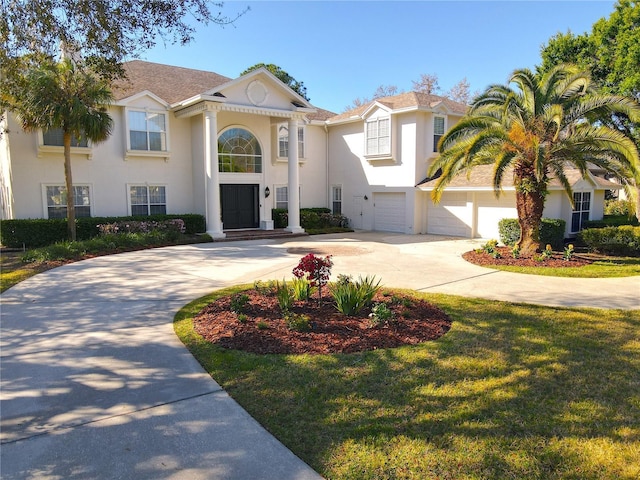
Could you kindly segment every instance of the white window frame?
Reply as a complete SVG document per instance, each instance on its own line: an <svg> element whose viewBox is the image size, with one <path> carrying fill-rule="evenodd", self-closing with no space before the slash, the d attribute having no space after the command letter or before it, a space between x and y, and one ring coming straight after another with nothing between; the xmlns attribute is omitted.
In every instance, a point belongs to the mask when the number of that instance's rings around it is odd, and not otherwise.
<svg viewBox="0 0 640 480"><path fill-rule="evenodd" d="M168 159L170 155L170 116L166 110L142 108L126 108L124 113L125 119L126 156L127 157L152 157ZM132 149L131 142L131 136L130 113L135 112L145 114L145 123L150 115L163 115L165 120L164 131L164 150L136 149ZM149 131L147 127L147 142L150 147L148 137Z"/></svg>
<svg viewBox="0 0 640 480"><path fill-rule="evenodd" d="M164 205L166 215L168 212L168 195L167 193L168 189L166 184L131 183L126 185L126 190L128 210L128 214L131 216L135 215L146 216L154 215L157 213L151 213L151 206ZM133 207L144 205L142 204L133 204L131 197L131 188L140 188L141 187L146 188L146 196L147 200L146 205L147 213L145 214L133 213ZM151 197L149 189L153 187L159 187L164 188L164 204L160 203L151 203L150 199Z"/></svg>
<svg viewBox="0 0 640 480"><path fill-rule="evenodd" d="M344 210L342 208L343 202L342 198L343 188L342 184L331 185L331 203L330 207L333 214L337 214L342 215ZM337 213L335 207L338 202L339 206L339 210Z"/></svg>
<svg viewBox="0 0 640 480"><path fill-rule="evenodd" d="M277 154L276 156L279 161L288 161L288 123L280 123L276 125L276 144ZM300 161L306 159L306 150L305 146L307 137L305 125L298 125L298 157Z"/></svg>
<svg viewBox="0 0 640 480"><path fill-rule="evenodd" d="M45 154L52 154L61 155L64 151L64 145L45 145L44 140L44 131L38 129L37 140L37 155L39 159ZM90 161L92 158L92 145L91 141L87 139L87 146L71 146L71 155L85 155Z"/></svg>
<svg viewBox="0 0 640 480"><path fill-rule="evenodd" d="M573 192L574 204L572 211L570 230L572 234L580 232L583 228L584 221L589 221L591 217L591 211L593 203L593 192L588 191ZM578 229L574 231L574 224L573 217L577 214L579 219L578 224ZM586 194L588 197L588 208L584 208ZM586 219L582 217L586 214ZM575 198L579 195L579 199Z"/></svg>
<svg viewBox="0 0 640 480"><path fill-rule="evenodd" d="M288 209L288 202L289 198L288 191L288 184L275 184L274 187L274 208L281 208ZM286 200L285 206L278 207L278 203L282 203L285 202L284 200L278 200L278 191L279 189L282 193L282 189L286 189ZM299 190L300 208L302 208L302 185L299 185Z"/></svg>
<svg viewBox="0 0 640 480"><path fill-rule="evenodd" d="M436 153L439 140L442 138L447 130L447 117L444 115L433 115L432 134L433 132L432 138L433 144L432 149L433 153ZM442 133L436 133L436 119L442 119ZM436 139L437 135L438 137L437 142Z"/></svg>
<svg viewBox="0 0 640 480"><path fill-rule="evenodd" d="M66 188L66 184L54 183L41 184L44 218L62 218L60 217L50 217L49 212L48 191L47 193L48 187ZM74 205L77 207L89 207L89 217L93 217L93 207L94 203L93 192L93 185L89 183L84 184L73 184L74 188L88 188L88 195L89 205ZM66 196L65 201L59 206L66 208ZM83 215L80 217L87 217ZM77 209L76 211L76 217L77 215Z"/></svg>
<svg viewBox="0 0 640 480"><path fill-rule="evenodd" d="M366 120L364 123L364 144L365 157L374 157L391 158L392 140L391 115L385 115ZM388 133L385 135L380 135L380 123L384 121L387 122L388 128ZM380 140L387 138L387 147L380 147ZM370 135L370 130L369 126L375 124L375 135ZM375 140L375 148L369 148L370 140Z"/></svg>

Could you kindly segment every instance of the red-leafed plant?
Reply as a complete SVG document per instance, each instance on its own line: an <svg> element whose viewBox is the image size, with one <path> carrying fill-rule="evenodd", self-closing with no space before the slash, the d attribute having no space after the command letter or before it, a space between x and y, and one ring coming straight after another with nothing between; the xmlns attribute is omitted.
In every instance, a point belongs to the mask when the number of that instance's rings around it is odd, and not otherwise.
<svg viewBox="0 0 640 480"><path fill-rule="evenodd" d="M333 263L330 255L323 258L310 253L302 258L297 266L293 270L293 275L298 278L306 278L312 286L317 286L320 300L322 299L322 287L328 283L330 276Z"/></svg>

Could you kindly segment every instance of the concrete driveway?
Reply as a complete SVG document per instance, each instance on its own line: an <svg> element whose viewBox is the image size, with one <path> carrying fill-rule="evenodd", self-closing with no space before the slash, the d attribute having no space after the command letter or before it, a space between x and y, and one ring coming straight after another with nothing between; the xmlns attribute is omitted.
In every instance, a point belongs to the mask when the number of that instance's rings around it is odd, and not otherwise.
<svg viewBox="0 0 640 480"><path fill-rule="evenodd" d="M43 478L60 479L312 479L320 477L259 425L208 376L173 334L172 320L178 309L191 300L221 287L258 280L289 278L299 258L309 252L334 255L333 274L376 275L384 285L427 291L549 305L639 309L640 286L639 277L619 279L561 279L498 272L468 264L459 256L482 242L463 239L371 233L355 233L283 240L262 240L179 246L96 258L54 269L21 283L2 294L0 412L0 466L3 479Z"/></svg>

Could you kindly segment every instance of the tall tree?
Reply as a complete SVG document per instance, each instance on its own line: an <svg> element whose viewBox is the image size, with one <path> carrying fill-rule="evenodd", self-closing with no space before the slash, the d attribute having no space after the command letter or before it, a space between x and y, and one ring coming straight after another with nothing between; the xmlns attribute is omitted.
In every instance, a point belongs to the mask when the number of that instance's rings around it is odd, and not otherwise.
<svg viewBox="0 0 640 480"><path fill-rule="evenodd" d="M440 174L433 193L433 201L439 201L444 190L454 177L463 172L470 172L475 166L489 164L494 165L493 184L495 195L499 196L505 175L512 175L516 193L516 204L521 233L518 245L523 256L530 256L540 249L539 230L549 183L555 177L562 185L572 202L572 189L566 174L566 168L575 167L585 176L591 163L620 177L640 179L640 158L637 147L631 139L618 130L602 124L599 120L608 117L613 112L625 115L634 121L640 120L640 105L634 98L599 94L594 89L589 74L574 66L560 65L543 74L535 74L527 69L516 70L509 81L518 87L514 89L506 85L492 85L474 100L468 114L442 137L439 147L440 155L430 167L429 176Z"/></svg>
<svg viewBox="0 0 640 480"><path fill-rule="evenodd" d="M437 74L421 74L420 79L412 81L414 91L427 94L437 94L440 90L439 82Z"/></svg>
<svg viewBox="0 0 640 480"><path fill-rule="evenodd" d="M470 84L466 77L465 77L450 89L444 96L454 101L465 104L469 104L471 97L470 88Z"/></svg>
<svg viewBox="0 0 640 480"><path fill-rule="evenodd" d="M545 72L562 63L574 63L585 69L590 70L594 83L605 93L634 97L640 102L640 3L635 0L619 0L609 18L602 18L594 24L590 33L575 35L570 32L565 34L559 33L552 37L541 49L542 62L537 71ZM640 127L629 119L626 115L613 112L608 119L603 119L608 125L621 131L632 138L640 149ZM640 192L636 185L621 178L629 198L635 197L636 215L640 220Z"/></svg>
<svg viewBox="0 0 640 480"><path fill-rule="evenodd" d="M239 74L242 76L260 68L265 68L302 97L309 101L310 99L307 95L307 90L303 82L297 80L280 67L274 64L270 64L258 63L248 68Z"/></svg>
<svg viewBox="0 0 640 480"><path fill-rule="evenodd" d="M358 97L352 101L352 103L344 108L344 111L348 111L353 109L358 108L371 102L377 99L382 98L388 96L392 96L400 93L397 86L393 85L385 85L381 84L375 90L371 97Z"/></svg>
<svg viewBox="0 0 640 480"><path fill-rule="evenodd" d="M7 109L16 114L23 128L27 131L61 129L63 137L64 164L68 228L70 241L76 240L75 208L71 161L71 148L72 138L85 138L95 143L106 140L111 132L113 122L106 109L113 99L107 82L80 62L76 63L67 57L59 62L52 62L29 69L20 77L15 78L11 88L5 89L0 97L0 107Z"/></svg>

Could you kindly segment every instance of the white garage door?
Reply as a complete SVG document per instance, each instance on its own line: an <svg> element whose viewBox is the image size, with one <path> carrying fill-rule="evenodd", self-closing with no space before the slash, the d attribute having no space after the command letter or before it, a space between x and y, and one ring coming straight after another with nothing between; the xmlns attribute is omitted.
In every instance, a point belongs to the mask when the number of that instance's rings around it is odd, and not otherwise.
<svg viewBox="0 0 640 480"><path fill-rule="evenodd" d="M467 204L467 193L451 192L445 192L442 196L440 203L435 206L430 200L427 209L427 233L432 234L456 236L471 237L472 215L473 214L471 204Z"/></svg>
<svg viewBox="0 0 640 480"><path fill-rule="evenodd" d="M477 194L478 213L477 232L477 236L482 238L499 240L499 221L504 218L517 218L517 211L515 207L515 195L511 192L506 192L497 200L492 193L488 193Z"/></svg>
<svg viewBox="0 0 640 480"><path fill-rule="evenodd" d="M374 230L405 233L405 220L406 202L405 193L374 193L373 197L374 201Z"/></svg>

